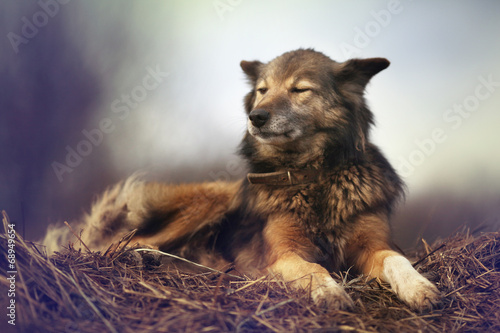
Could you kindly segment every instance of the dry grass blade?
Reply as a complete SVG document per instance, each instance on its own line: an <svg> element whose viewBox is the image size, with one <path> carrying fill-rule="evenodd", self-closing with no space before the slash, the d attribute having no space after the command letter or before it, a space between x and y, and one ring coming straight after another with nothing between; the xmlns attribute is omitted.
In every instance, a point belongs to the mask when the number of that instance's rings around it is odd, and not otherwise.
<svg viewBox="0 0 500 333"><path fill-rule="evenodd" d="M127 238L105 255L98 253L77 251L71 247L48 258L33 245L16 235L16 267L19 274L16 282L17 326L21 332L253 332L346 332L457 332L500 331L500 233L494 232L472 235L465 230L445 240L428 246L411 258L422 258L418 264L419 269L437 284L445 297L441 308L427 313L416 313L400 302L385 285L367 284L364 278L352 277L345 272L334 278L344 286L357 305L353 311L326 310L311 303L307 292L295 292L280 281L264 278L252 281L203 266L204 274L190 273L173 269L158 258L172 255L155 253L149 249L126 250ZM4 287L9 285L7 269L7 232L0 234L0 284ZM2 294L0 307L6 308L8 299ZM7 215L3 213L4 229L10 224Z"/></svg>
<svg viewBox="0 0 500 333"><path fill-rule="evenodd" d="M72 228L69 224L69 223L65 221L64 224L68 227L70 231L80 242L85 248L88 251L86 252L91 252L91 251L83 241L80 237Z"/></svg>
<svg viewBox="0 0 500 333"><path fill-rule="evenodd" d="M439 250L440 250L447 245L444 243L440 245L440 246L426 254L426 255L413 264L414 269L415 268L426 259L432 255Z"/></svg>
<svg viewBox="0 0 500 333"><path fill-rule="evenodd" d="M92 302L85 294L79 285L74 278L70 276L71 280L78 290L81 296L82 296L89 306L94 312L104 323L109 330L109 331L113 333L117 333L117 331L110 323L101 313L95 306Z"/></svg>

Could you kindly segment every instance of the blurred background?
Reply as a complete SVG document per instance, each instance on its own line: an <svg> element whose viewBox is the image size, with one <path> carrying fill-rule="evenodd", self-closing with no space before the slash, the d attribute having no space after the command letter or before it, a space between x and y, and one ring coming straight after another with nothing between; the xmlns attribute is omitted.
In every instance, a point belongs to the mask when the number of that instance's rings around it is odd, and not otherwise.
<svg viewBox="0 0 500 333"><path fill-rule="evenodd" d="M273 1L219 0L209 1L53 0L25 1L5 0L0 3L0 209L6 210L18 231L31 240L41 239L48 223L76 220L104 188L139 170L144 171L147 179L174 182L238 178L246 174L235 152L246 125L241 99L249 89L239 66L240 59L268 61L288 50L311 47L340 62L355 57L387 57L392 65L373 79L367 90L367 99L377 121L371 137L403 176L408 186L406 202L399 207L393 219L393 227L397 242L404 249L412 248L423 237L430 242L439 237L446 237L462 226L498 228L500 215L500 39L500 1L442 1Z"/></svg>

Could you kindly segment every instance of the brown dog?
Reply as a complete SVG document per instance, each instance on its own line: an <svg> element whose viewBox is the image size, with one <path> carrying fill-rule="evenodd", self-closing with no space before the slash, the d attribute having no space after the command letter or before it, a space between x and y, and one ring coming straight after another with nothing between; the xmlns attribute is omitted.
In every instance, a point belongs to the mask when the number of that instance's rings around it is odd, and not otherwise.
<svg viewBox="0 0 500 333"><path fill-rule="evenodd" d="M245 98L245 106L248 117L248 130L241 144L240 153L247 160L250 171L246 180L232 183L220 182L180 185L168 185L142 182L133 177L105 192L83 221L83 238L89 247L99 249L117 240L130 230L137 229L135 240L210 266L219 267L232 262L240 273L255 277L271 273L299 288L311 290L313 301L335 308L352 307L352 301L345 291L334 281L329 272L344 267L352 267L365 275L387 281L398 296L413 308L420 310L431 307L440 301L438 289L415 270L407 259L391 248L388 218L394 204L402 194L402 183L390 164L369 140L369 128L372 123L372 115L364 101L364 90L371 77L389 66L389 62L384 58L354 59L340 64L318 52L303 49L286 53L267 63L241 61L241 67L248 77L252 88ZM59 231L53 228L47 237L47 243L53 242Z"/></svg>

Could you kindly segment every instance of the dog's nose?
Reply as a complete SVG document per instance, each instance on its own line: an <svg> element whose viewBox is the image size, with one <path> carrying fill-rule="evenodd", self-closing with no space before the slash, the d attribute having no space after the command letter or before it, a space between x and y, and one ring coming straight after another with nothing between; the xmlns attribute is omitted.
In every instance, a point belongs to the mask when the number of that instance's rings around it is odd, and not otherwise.
<svg viewBox="0 0 500 333"><path fill-rule="evenodd" d="M270 117L270 113L266 111L263 109L256 109L252 111L251 111L249 115L250 120L254 126L259 128L263 126L268 120Z"/></svg>

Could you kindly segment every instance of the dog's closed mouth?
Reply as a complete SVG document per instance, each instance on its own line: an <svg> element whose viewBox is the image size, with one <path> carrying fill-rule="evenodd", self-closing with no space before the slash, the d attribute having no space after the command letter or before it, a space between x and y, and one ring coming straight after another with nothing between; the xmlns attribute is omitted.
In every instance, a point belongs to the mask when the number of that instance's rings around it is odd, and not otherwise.
<svg viewBox="0 0 500 333"><path fill-rule="evenodd" d="M265 144L283 144L294 140L299 136L296 130L290 130L288 131L275 133L277 132L267 132L261 131L252 134L256 139Z"/></svg>
<svg viewBox="0 0 500 333"><path fill-rule="evenodd" d="M271 132L266 132L260 131L257 135L263 138L267 138L278 137L283 136L288 138L292 136L293 130L289 130L289 131L279 133Z"/></svg>
<svg viewBox="0 0 500 333"><path fill-rule="evenodd" d="M299 136L300 132L295 129L290 129L292 130L282 131L284 132L263 131L264 130L253 131L252 135L258 139L269 141L268 140L274 141L275 140L293 140L297 138Z"/></svg>

